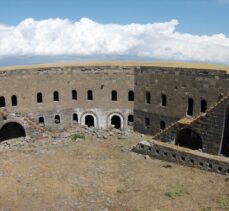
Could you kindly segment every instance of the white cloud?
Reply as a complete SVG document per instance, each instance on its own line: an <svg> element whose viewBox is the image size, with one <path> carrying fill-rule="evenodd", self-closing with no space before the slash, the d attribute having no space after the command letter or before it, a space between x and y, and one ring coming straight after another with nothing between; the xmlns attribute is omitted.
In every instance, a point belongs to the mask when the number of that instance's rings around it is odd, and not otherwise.
<svg viewBox="0 0 229 211"><path fill-rule="evenodd" d="M86 18L82 18L79 22L72 22L67 19L50 19L38 21L31 19L26 19L16 26L12 26L0 25L0 58L20 56L54 56L65 55L88 56L97 56L106 55L107 57L112 56L138 57L145 58L181 60L191 60L209 62L229 63L229 38L222 34L217 34L209 36L205 35L201 36L178 32L176 28L178 24L178 20L173 20L163 23L117 25L119 24L100 24Z"/></svg>

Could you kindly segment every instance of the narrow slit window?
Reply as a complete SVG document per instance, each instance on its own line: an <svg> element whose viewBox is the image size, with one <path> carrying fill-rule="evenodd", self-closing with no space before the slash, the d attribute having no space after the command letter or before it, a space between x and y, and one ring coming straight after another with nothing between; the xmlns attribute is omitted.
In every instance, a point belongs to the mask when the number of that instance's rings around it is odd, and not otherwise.
<svg viewBox="0 0 229 211"><path fill-rule="evenodd" d="M113 101L117 101L117 91L113 90L111 93L111 100Z"/></svg>
<svg viewBox="0 0 229 211"><path fill-rule="evenodd" d="M150 119L149 118L145 118L145 127L148 128L150 127Z"/></svg>
<svg viewBox="0 0 229 211"><path fill-rule="evenodd" d="M89 100L93 100L93 94L92 90L88 90L87 93L87 99Z"/></svg>
<svg viewBox="0 0 229 211"><path fill-rule="evenodd" d="M11 98L12 107L13 106L17 106L17 96L15 95L14 94Z"/></svg>
<svg viewBox="0 0 229 211"><path fill-rule="evenodd" d="M78 115L75 113L74 112L72 119L74 123L78 123Z"/></svg>
<svg viewBox="0 0 229 211"><path fill-rule="evenodd" d="M205 99L201 99L201 113L206 113L207 107L207 101Z"/></svg>
<svg viewBox="0 0 229 211"><path fill-rule="evenodd" d="M145 102L146 104L150 104L151 102L151 96L150 92L146 92L145 95Z"/></svg>
<svg viewBox="0 0 229 211"><path fill-rule="evenodd" d="M5 107L6 105L5 101L5 97L3 96L1 96L0 99L0 107Z"/></svg>
<svg viewBox="0 0 229 211"><path fill-rule="evenodd" d="M165 129L166 125L164 121L160 121L160 129L163 130Z"/></svg>
<svg viewBox="0 0 229 211"><path fill-rule="evenodd" d="M77 91L76 90L72 90L72 100L77 100Z"/></svg>
<svg viewBox="0 0 229 211"><path fill-rule="evenodd" d="M129 116L128 114L128 125L132 126L134 121L134 117L131 113Z"/></svg>
<svg viewBox="0 0 229 211"><path fill-rule="evenodd" d="M193 99L189 97L188 100L188 106L187 111L187 115L192 116L193 116L193 111L194 103Z"/></svg>
<svg viewBox="0 0 229 211"><path fill-rule="evenodd" d="M42 103L43 101L43 96L41 92L40 92L38 93L37 94L37 103Z"/></svg>
<svg viewBox="0 0 229 211"><path fill-rule="evenodd" d="M134 93L131 89L128 93L128 101L134 101Z"/></svg>
<svg viewBox="0 0 229 211"><path fill-rule="evenodd" d="M163 106L167 106L167 96L164 94L162 94L161 97L161 105Z"/></svg>
<svg viewBox="0 0 229 211"><path fill-rule="evenodd" d="M53 96L53 100L55 101L59 101L59 95L58 91L54 91Z"/></svg>

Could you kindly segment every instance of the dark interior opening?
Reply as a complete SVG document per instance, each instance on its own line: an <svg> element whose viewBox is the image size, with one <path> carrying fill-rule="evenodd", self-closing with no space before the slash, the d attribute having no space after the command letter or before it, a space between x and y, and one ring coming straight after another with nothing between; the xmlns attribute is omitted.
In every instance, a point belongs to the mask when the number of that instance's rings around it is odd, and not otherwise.
<svg viewBox="0 0 229 211"><path fill-rule="evenodd" d="M193 116L193 110L194 102L192 98L188 98L188 102L187 115L192 116Z"/></svg>
<svg viewBox="0 0 229 211"><path fill-rule="evenodd" d="M128 114L128 125L131 125L132 126L134 121L134 117L131 113L129 116Z"/></svg>
<svg viewBox="0 0 229 211"><path fill-rule="evenodd" d="M160 121L160 129L163 130L164 130L166 125L164 121Z"/></svg>
<svg viewBox="0 0 229 211"><path fill-rule="evenodd" d="M59 101L59 95L58 91L54 91L53 96L53 100L55 101Z"/></svg>
<svg viewBox="0 0 229 211"><path fill-rule="evenodd" d="M166 106L167 104L167 96L164 94L162 94L161 97L161 104L162 106Z"/></svg>
<svg viewBox="0 0 229 211"><path fill-rule="evenodd" d="M0 141L2 141L15 138L24 137L26 136L25 129L24 131L23 125L22 127L19 123L13 122L8 122L10 123L7 123L1 128L0 133Z"/></svg>
<svg viewBox="0 0 229 211"><path fill-rule="evenodd" d="M93 100L93 94L92 90L88 90L87 95L88 100Z"/></svg>
<svg viewBox="0 0 229 211"><path fill-rule="evenodd" d="M89 127L94 127L95 125L94 121L94 117L91 115L87 115L85 118L85 125L87 125Z"/></svg>
<svg viewBox="0 0 229 211"><path fill-rule="evenodd" d="M131 89L128 93L128 101L134 101L134 93Z"/></svg>
<svg viewBox="0 0 229 211"><path fill-rule="evenodd" d="M221 152L224 156L228 156L229 158L229 106L228 106L225 113L226 116L225 117L224 131L223 135L223 139Z"/></svg>
<svg viewBox="0 0 229 211"><path fill-rule="evenodd" d="M192 130L188 128L184 129L182 129L182 130L178 132L178 134L176 138L176 145L177 145L188 148L194 150L202 149L202 140L199 134Z"/></svg>
<svg viewBox="0 0 229 211"><path fill-rule="evenodd" d="M6 103L5 105L5 97L1 96L0 99L0 107L5 107Z"/></svg>
<svg viewBox="0 0 229 211"><path fill-rule="evenodd" d="M150 127L150 119L149 118L145 118L145 127L148 128Z"/></svg>
<svg viewBox="0 0 229 211"><path fill-rule="evenodd" d="M145 100L146 104L150 104L151 102L151 94L148 92L146 92L145 95Z"/></svg>
<svg viewBox="0 0 229 211"><path fill-rule="evenodd" d="M44 117L39 117L38 121L40 125L44 125L45 121L44 123Z"/></svg>
<svg viewBox="0 0 229 211"><path fill-rule="evenodd" d="M113 90L111 94L111 100L113 101L117 101L117 91Z"/></svg>
<svg viewBox="0 0 229 211"><path fill-rule="evenodd" d="M73 100L77 100L77 91L76 90L72 90L72 98Z"/></svg>
<svg viewBox="0 0 229 211"><path fill-rule="evenodd" d="M12 107L13 106L17 106L17 96L15 95L14 94L11 98Z"/></svg>
<svg viewBox="0 0 229 211"><path fill-rule="evenodd" d="M77 123L78 121L78 116L75 112L73 115L73 122Z"/></svg>
<svg viewBox="0 0 229 211"><path fill-rule="evenodd" d="M119 129L121 128L121 120L119 116L115 115L111 118L111 125L114 125L114 128Z"/></svg>
<svg viewBox="0 0 229 211"><path fill-rule="evenodd" d="M42 103L43 102L43 98L42 93L38 92L40 93L37 93L37 103Z"/></svg>
<svg viewBox="0 0 229 211"><path fill-rule="evenodd" d="M59 115L55 115L54 122L55 120L55 124L60 124L60 116Z"/></svg>
<svg viewBox="0 0 229 211"><path fill-rule="evenodd" d="M207 101L205 99L201 99L201 113L205 113L207 109Z"/></svg>

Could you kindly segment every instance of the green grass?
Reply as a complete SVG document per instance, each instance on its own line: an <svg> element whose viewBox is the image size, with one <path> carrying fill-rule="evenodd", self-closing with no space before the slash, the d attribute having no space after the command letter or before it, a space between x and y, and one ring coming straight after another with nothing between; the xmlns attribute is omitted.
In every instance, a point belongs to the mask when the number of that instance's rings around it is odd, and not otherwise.
<svg viewBox="0 0 229 211"><path fill-rule="evenodd" d="M85 135L82 133L79 133L72 135L71 140L76 141L78 139L85 139Z"/></svg>

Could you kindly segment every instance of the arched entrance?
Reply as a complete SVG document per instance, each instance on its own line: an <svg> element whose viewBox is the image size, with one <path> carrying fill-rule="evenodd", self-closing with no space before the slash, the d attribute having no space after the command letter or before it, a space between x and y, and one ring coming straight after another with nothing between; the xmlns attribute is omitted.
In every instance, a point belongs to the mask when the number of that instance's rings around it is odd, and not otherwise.
<svg viewBox="0 0 229 211"><path fill-rule="evenodd" d="M119 116L118 115L114 115L113 117L112 115L111 121L111 125L114 125L114 128L119 129L121 129L121 120Z"/></svg>
<svg viewBox="0 0 229 211"><path fill-rule="evenodd" d="M85 125L87 125L89 127L94 127L95 126L94 117L91 115L86 115L85 118Z"/></svg>
<svg viewBox="0 0 229 211"><path fill-rule="evenodd" d="M185 128L178 132L176 139L176 145L177 145L188 148L194 150L202 149L202 140L199 134L192 130L188 128Z"/></svg>
<svg viewBox="0 0 229 211"><path fill-rule="evenodd" d="M15 138L23 137L27 136L26 135L24 128L18 123L14 122L11 122L4 124L0 131L0 141L2 141Z"/></svg>

